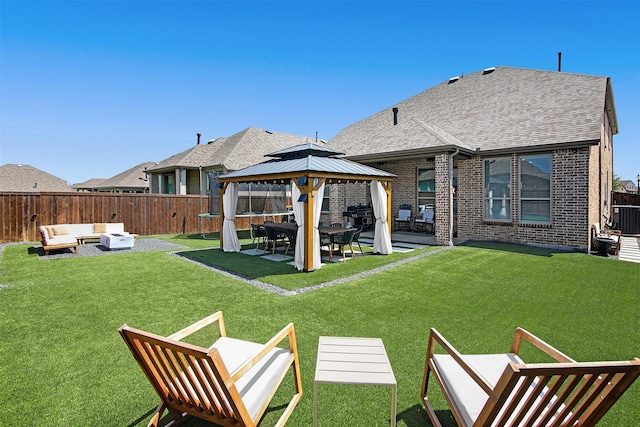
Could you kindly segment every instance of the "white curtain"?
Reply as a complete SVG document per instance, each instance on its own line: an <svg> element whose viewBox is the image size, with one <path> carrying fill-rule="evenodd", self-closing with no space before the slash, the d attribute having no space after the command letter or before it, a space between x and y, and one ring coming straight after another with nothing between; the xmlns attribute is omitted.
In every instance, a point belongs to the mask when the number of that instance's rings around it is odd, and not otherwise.
<svg viewBox="0 0 640 427"><path fill-rule="evenodd" d="M293 179L291 183L292 205L295 219L298 227L297 232L294 259L294 264L298 271L302 271L304 268L304 244L305 240L304 227L304 202L299 202L298 200L301 194L300 190Z"/></svg>
<svg viewBox="0 0 640 427"><path fill-rule="evenodd" d="M373 247L373 252L381 254L392 254L392 247L391 240L387 223L387 194L381 182L377 181L372 181L370 186L373 209L376 220Z"/></svg>
<svg viewBox="0 0 640 427"><path fill-rule="evenodd" d="M226 190L223 196L224 210L224 220L222 229L223 235L223 244L225 252L239 252L241 248L238 238L234 222L238 199L238 183L232 182L227 185Z"/></svg>
<svg viewBox="0 0 640 427"><path fill-rule="evenodd" d="M325 185L326 184L322 183L319 188L314 199L314 218L314 235L313 258L313 269L320 269L322 265L321 260L320 237L319 230L319 226L320 218L322 210L322 205L324 197L324 191ZM320 180L316 177L314 185Z"/></svg>

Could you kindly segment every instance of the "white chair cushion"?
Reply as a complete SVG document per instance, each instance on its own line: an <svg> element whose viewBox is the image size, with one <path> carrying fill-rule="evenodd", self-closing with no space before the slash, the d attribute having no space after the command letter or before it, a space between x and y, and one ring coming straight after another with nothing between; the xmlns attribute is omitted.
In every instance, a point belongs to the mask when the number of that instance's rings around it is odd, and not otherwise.
<svg viewBox="0 0 640 427"><path fill-rule="evenodd" d="M472 425L485 405L488 396L477 384L460 366L450 355L442 354L433 354L433 361L438 370L447 389L451 390L451 397L459 408L467 425ZM480 374L492 387L496 385L505 368L511 362L524 363L519 357L512 353L502 354L463 355L463 359L471 366L475 368Z"/></svg>
<svg viewBox="0 0 640 427"><path fill-rule="evenodd" d="M236 387L252 419L255 419L263 405L267 402L272 390L276 388L279 380L290 366L289 359L292 353L288 349L274 348L236 382ZM210 347L217 349L229 373L233 373L240 366L258 352L263 349L264 345L227 337L221 337Z"/></svg>
<svg viewBox="0 0 640 427"><path fill-rule="evenodd" d="M434 355L433 359L447 388L452 391L452 398L460 409L466 425L472 425L479 415L487 401L488 396L470 377L450 355ZM479 373L492 387L496 385L509 361L519 364L525 363L518 356L512 353L505 354L473 355L463 355L463 359ZM529 397L538 383L537 377L529 387L508 420L506 425L511 425L523 404ZM521 378L499 413L495 420L499 420L515 394L524 378ZM542 393L535 400L524 419L528 417L549 390L544 386ZM540 417L544 417L547 413L549 408L556 402L557 398L553 396L547 405L547 409L543 410ZM549 422L553 422L558 414L564 409L565 405L561 404ZM497 421L491 425L498 426ZM570 418L570 413L564 418Z"/></svg>

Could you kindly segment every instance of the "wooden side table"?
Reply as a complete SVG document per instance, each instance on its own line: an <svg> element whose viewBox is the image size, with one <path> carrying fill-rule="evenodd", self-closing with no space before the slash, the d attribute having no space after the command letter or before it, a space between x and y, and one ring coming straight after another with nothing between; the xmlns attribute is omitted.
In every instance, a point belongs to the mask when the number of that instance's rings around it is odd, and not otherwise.
<svg viewBox="0 0 640 427"><path fill-rule="evenodd" d="M353 338L320 336L319 340L314 385L313 414L313 426L317 427L317 383L378 385L391 386L392 390L391 405L391 416L390 423L391 427L395 427L396 419L397 383L385 349L382 340L378 338Z"/></svg>

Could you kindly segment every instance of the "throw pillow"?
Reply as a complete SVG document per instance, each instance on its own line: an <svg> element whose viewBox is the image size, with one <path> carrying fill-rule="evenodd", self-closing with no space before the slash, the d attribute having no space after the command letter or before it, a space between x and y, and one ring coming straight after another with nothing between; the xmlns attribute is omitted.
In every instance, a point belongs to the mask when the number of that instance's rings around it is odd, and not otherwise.
<svg viewBox="0 0 640 427"><path fill-rule="evenodd" d="M107 229L107 224L105 223L95 223L94 226L94 232L97 233L105 233L107 232L106 227Z"/></svg>
<svg viewBox="0 0 640 427"><path fill-rule="evenodd" d="M46 232L49 239L53 239L54 237L54 233L52 227L45 227Z"/></svg>
<svg viewBox="0 0 640 427"><path fill-rule="evenodd" d="M66 228L59 226L54 226L52 227L53 231L53 234L56 235L64 235L69 234Z"/></svg>

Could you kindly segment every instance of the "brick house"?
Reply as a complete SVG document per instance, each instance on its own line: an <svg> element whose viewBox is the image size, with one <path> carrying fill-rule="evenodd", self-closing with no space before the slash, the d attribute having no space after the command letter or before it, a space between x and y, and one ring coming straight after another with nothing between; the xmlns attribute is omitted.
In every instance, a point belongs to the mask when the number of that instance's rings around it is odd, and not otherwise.
<svg viewBox="0 0 640 427"><path fill-rule="evenodd" d="M328 142L332 148L345 153L346 158L397 174L393 185L392 206L394 218L400 203L411 203L414 216L423 206L432 205L435 210L435 243L449 244L454 237L587 249L590 244L590 226L596 222L602 223L611 215L610 192L613 188L613 136L618 130L611 80L605 77L505 67L492 67L475 73L451 78L427 90L345 128ZM331 220L341 220L346 204L368 203L366 185L353 186L332 186L329 192Z"/></svg>
<svg viewBox="0 0 640 427"><path fill-rule="evenodd" d="M301 136L250 127L229 137L222 137L209 141L205 144L200 144L200 134L197 135L197 141L195 146L172 156L147 169L149 184L149 192L157 194L198 194L208 188L207 177L209 173L216 175L240 169L263 161L266 154L285 148L310 142L310 138Z"/></svg>

